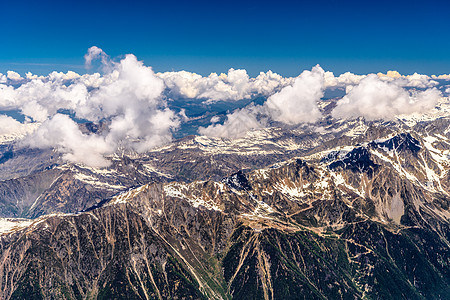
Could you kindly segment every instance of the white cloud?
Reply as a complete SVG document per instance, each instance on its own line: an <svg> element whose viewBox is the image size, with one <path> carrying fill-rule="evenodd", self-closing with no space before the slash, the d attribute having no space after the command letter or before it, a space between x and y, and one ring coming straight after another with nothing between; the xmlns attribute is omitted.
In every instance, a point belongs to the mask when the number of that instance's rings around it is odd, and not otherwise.
<svg viewBox="0 0 450 300"><path fill-rule="evenodd" d="M14 87L4 84L0 84L0 110L6 110L13 109L17 107L16 100L16 92L14 88Z"/></svg>
<svg viewBox="0 0 450 300"><path fill-rule="evenodd" d="M85 61L85 67L89 70L92 66L92 62L96 60L100 60L103 67L106 68L106 71L109 71L111 66L111 62L109 57L101 48L94 46L93 46L88 49L88 51L84 57Z"/></svg>
<svg viewBox="0 0 450 300"><path fill-rule="evenodd" d="M104 138L95 134L87 135L81 132L77 124L66 115L58 114L47 120L32 134L23 140L23 144L31 147L40 148L54 148L63 154L63 158L69 161L79 163L83 163L90 166L99 167L107 166L110 163L105 159L103 155L111 153L114 149L114 145L108 144Z"/></svg>
<svg viewBox="0 0 450 300"><path fill-rule="evenodd" d="M448 87L445 89L445 93L450 94L450 87Z"/></svg>
<svg viewBox="0 0 450 300"><path fill-rule="evenodd" d="M208 76L204 77L198 74L184 71L159 73L156 75L165 81L164 82L170 92L170 96L176 98L185 98L202 99L207 102L228 101L235 101L243 99L248 99L254 96L259 95L269 96L281 88L289 84L293 81L291 78L285 78L271 71L265 73L261 72L256 78L250 78L245 70L240 70L230 69L227 74L220 74L212 73Z"/></svg>
<svg viewBox="0 0 450 300"><path fill-rule="evenodd" d="M379 72L377 75L381 80L391 82L399 86L404 87L425 88L429 88L438 85L438 82L432 80L430 76L415 73L411 75L402 75L397 71L389 71L385 74Z"/></svg>
<svg viewBox="0 0 450 300"><path fill-rule="evenodd" d="M101 49L95 47L89 49L86 59L88 66L95 59L100 59L107 67L107 71L103 76L97 73L82 75L70 71L66 73L53 72L44 78L28 75L28 81L17 87L0 84L0 109L20 109L24 115L42 123L41 127L24 141L24 144L34 147L54 147L64 154L64 158L71 161L100 166L105 165L106 161L102 158L104 154L112 153L119 147L124 147L141 152L170 141L172 137L171 130L178 127L183 114L179 115L167 108L161 94L165 87L163 81L155 75L152 69L143 65L134 55L127 55L119 62L112 62ZM60 109L72 111L76 117L95 122L107 119L109 128L101 134L83 134L76 123L67 116L59 113Z"/></svg>
<svg viewBox="0 0 450 300"><path fill-rule="evenodd" d="M227 75L223 73L219 75L212 73L207 77L203 77L197 74L183 71L179 72L173 72L159 73L158 76L163 79L165 83L170 90L172 96L176 97L195 98L204 99L210 102L225 100L238 100L250 97L251 89L249 76L245 70L238 70L230 69Z"/></svg>
<svg viewBox="0 0 450 300"><path fill-rule="evenodd" d="M213 116L210 120L210 121L212 124L216 123L220 121L220 117L218 116Z"/></svg>
<svg viewBox="0 0 450 300"><path fill-rule="evenodd" d="M431 80L431 77L421 74L415 73L412 75L408 75L406 76L407 82L404 86L410 87L425 88L433 87L439 84L439 83L433 80Z"/></svg>
<svg viewBox="0 0 450 300"><path fill-rule="evenodd" d="M18 134L26 132L25 131L25 125L19 122L11 117L4 115L0 115L0 135Z"/></svg>
<svg viewBox="0 0 450 300"><path fill-rule="evenodd" d="M295 79L292 86L287 86L277 93L269 97L267 101L261 106L256 106L252 105L245 108L236 110L226 116L226 121L222 124L217 124L218 119L211 119L212 125L205 128L199 127L199 133L207 136L226 137L234 138L244 136L248 130L264 127L268 124L269 119L290 125L294 125L306 122L316 122L321 116L317 103L323 95L324 87L324 71L320 66L316 66L310 71L305 71Z"/></svg>
<svg viewBox="0 0 450 300"><path fill-rule="evenodd" d="M69 80L73 80L78 78L81 76L77 73L72 71L68 71L67 73L59 72L53 72L48 75L49 80L52 81L56 81L60 80L64 81Z"/></svg>
<svg viewBox="0 0 450 300"><path fill-rule="evenodd" d="M416 73L409 75L403 75L396 71L391 70L386 73L377 73L376 75L383 81L391 82L397 85L402 87L425 88L431 88L439 84L429 76ZM375 74L361 75L357 75L350 72L343 73L336 78L332 72L325 72L325 87L351 87L360 83L364 79L368 76L374 75Z"/></svg>
<svg viewBox="0 0 450 300"><path fill-rule="evenodd" d="M252 106L236 110L230 114L228 114L224 123L222 124L216 124L217 119L212 120L213 124L205 128L200 126L199 133L203 135L210 136L226 138L235 138L244 136L246 132L252 129L260 128L265 126L267 122L267 118L262 113L262 106Z"/></svg>
<svg viewBox="0 0 450 300"><path fill-rule="evenodd" d="M361 81L360 84L352 88L345 97L338 101L336 108L332 112L333 117L338 118L348 118L363 117L368 120L385 119L393 119L396 115L427 111L435 106L440 97L440 92L434 88L421 92L409 92L399 86L393 82L385 81L374 75L370 75Z"/></svg>
<svg viewBox="0 0 450 300"><path fill-rule="evenodd" d="M7 76L1 73L0 74L0 84L3 84L7 82Z"/></svg>
<svg viewBox="0 0 450 300"><path fill-rule="evenodd" d="M102 85L105 80L105 78L100 75L102 74L98 73L94 73L92 74L85 74L83 75L78 79L80 83L84 84L86 87L91 88L98 88Z"/></svg>
<svg viewBox="0 0 450 300"><path fill-rule="evenodd" d="M31 80L38 79L45 80L45 77L44 76L40 76L30 73L32 72L27 72L26 74L26 78L27 80ZM70 70L69 72L71 72Z"/></svg>
<svg viewBox="0 0 450 300"><path fill-rule="evenodd" d="M9 80L16 81L20 81L24 79L16 72L12 71L11 71L7 71L7 77Z"/></svg>
<svg viewBox="0 0 450 300"><path fill-rule="evenodd" d="M443 74L442 75L438 75L438 76L434 75L430 76L434 79L446 80L450 80L450 74Z"/></svg>
<svg viewBox="0 0 450 300"><path fill-rule="evenodd" d="M398 114L407 113L428 109L433 106L440 95L436 89L429 89L438 83L432 79L444 79L444 75L437 77L416 74L404 76L394 70L383 74L358 75L348 72L335 77L332 72L326 72L318 65L310 71L304 71L296 78L287 78L271 71L263 72L253 78L248 75L246 70L231 69L225 74L212 73L206 77L186 71L161 73L155 74L151 68L143 65L134 55L127 55L116 63L101 49L94 46L89 49L85 57L87 67L100 64L101 73L85 74L53 72L46 76L37 76L28 72L25 79L11 70L5 75L0 74L0 110L19 109L31 121L42 124L40 129L27 138L28 145L35 147L55 147L70 161L96 165L106 165L103 155L115 152L121 146L141 152L170 141L172 137L171 131L190 119L182 109L178 114L167 108L164 97L200 99L205 102L234 101L251 98L261 95L268 98L263 105L242 108L228 114L222 125L218 116L211 117L211 126L198 128L201 134L223 137L241 137L249 130L264 127L274 120L291 126L306 122L315 122L322 117L317 103L322 98L325 88L346 88L347 93L333 112L333 116L345 118L363 116L369 119L390 118ZM60 114L61 110L69 111L79 118L95 122L107 120L108 128L100 134L83 134L76 123L66 116ZM0 122L4 122L7 132L20 128L18 122L10 118L1 117ZM425 92L407 91L402 87L427 88Z"/></svg>
<svg viewBox="0 0 450 300"><path fill-rule="evenodd" d="M395 79L397 78L401 78L402 76L398 71L392 70L388 70L386 74L380 73L382 72L377 73L377 77L378 76L381 78L387 77L385 78L391 78Z"/></svg>
<svg viewBox="0 0 450 300"><path fill-rule="evenodd" d="M258 94L266 96L272 95L274 92L278 92L282 88L293 84L295 78L286 77L282 77L282 76L269 70L268 72L262 72L257 76L253 82L253 90Z"/></svg>
<svg viewBox="0 0 450 300"><path fill-rule="evenodd" d="M76 109L79 105L83 105L86 101L88 94L86 86L78 83L67 86L60 80L44 80L37 78L23 84L17 88L10 86L0 85L0 109L6 110L9 109L20 109L26 115L31 117L36 121L44 121L49 117L57 112L58 109Z"/></svg>
<svg viewBox="0 0 450 300"><path fill-rule="evenodd" d="M310 71L304 71L300 76L296 78L293 85L285 87L279 92L271 96L264 104L273 120L292 125L304 122L315 122L322 116L316 103L323 97L324 87L324 72L322 68L317 65Z"/></svg>
<svg viewBox="0 0 450 300"><path fill-rule="evenodd" d="M333 73L328 71L324 73L324 83L325 87L343 87L351 85L355 85L360 84L358 83L368 75L357 75L350 72L347 72L342 74L337 77L335 77Z"/></svg>
<svg viewBox="0 0 450 300"><path fill-rule="evenodd" d="M184 98L201 99L208 103L220 101L234 101L244 99L249 99L258 95L269 97L287 86L292 86L296 78L284 77L271 71L265 72L261 72L256 78L250 78L245 70L238 70L230 69L227 74L220 74L212 73L208 76L204 77L198 74L185 71L158 73L157 76L164 80L164 82L169 92L169 96L175 98ZM396 71L388 71L386 74L380 73L376 74L381 80L391 82L402 87L425 88L436 86L438 83L429 76L415 73L412 75L402 75ZM324 72L324 88L344 88L351 87L360 83L360 82L369 75L359 75L348 72L342 74L336 77L332 72Z"/></svg>

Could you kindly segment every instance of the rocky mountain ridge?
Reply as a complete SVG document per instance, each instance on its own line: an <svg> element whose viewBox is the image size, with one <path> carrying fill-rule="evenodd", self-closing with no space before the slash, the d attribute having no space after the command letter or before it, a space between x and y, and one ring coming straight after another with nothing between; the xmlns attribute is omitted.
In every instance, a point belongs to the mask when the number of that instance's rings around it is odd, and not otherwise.
<svg viewBox="0 0 450 300"><path fill-rule="evenodd" d="M105 299L118 298L141 299L280 299L371 298L444 299L450 294L449 211L449 162L450 140L443 128L449 125L448 120L439 119L403 132L403 125L368 124L360 120L342 125L348 128L339 134L323 134L308 148L308 132L303 135L281 130L281 136L268 135L258 140L232 141L192 137L140 157L126 155L117 157L114 167L104 170L71 166L50 168L48 177L60 186L47 191L37 207L64 208L34 214L35 221L19 220L0 237L2 262L0 266L2 299L19 299L26 295L31 299ZM187 159L196 160L198 169L177 177ZM222 173L246 164L250 167L219 179ZM263 151L276 151L281 148L279 157ZM60 195L74 195L78 191L80 196L64 198ZM120 166L129 171L114 173ZM232 148L239 148L245 151L233 153ZM283 144L280 140L298 142Z"/></svg>

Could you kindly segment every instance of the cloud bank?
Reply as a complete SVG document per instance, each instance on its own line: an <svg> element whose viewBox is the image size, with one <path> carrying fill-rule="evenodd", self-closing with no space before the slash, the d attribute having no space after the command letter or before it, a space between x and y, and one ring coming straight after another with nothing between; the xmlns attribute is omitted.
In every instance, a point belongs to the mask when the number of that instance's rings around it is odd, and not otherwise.
<svg viewBox="0 0 450 300"><path fill-rule="evenodd" d="M0 135L9 135L14 134L21 135L27 133L28 131L25 124L22 123L9 116L4 115L0 115Z"/></svg>
<svg viewBox="0 0 450 300"><path fill-rule="evenodd" d="M449 81L450 79L450 74L443 74L441 75L432 75L431 77L434 79L440 80L444 80Z"/></svg>
<svg viewBox="0 0 450 300"><path fill-rule="evenodd" d="M111 62L100 48L90 48L85 60L89 64L95 59L100 59L108 71L102 76L98 74L81 76L73 72L63 73L54 72L44 78L27 76L32 79L16 88L11 85L0 85L0 110L18 109L31 120L43 124L24 140L21 144L40 148L53 147L63 153L65 159L93 166L104 166L108 163L102 156L115 152L120 146L141 152L170 141L172 137L171 130L179 126L179 116L169 109L161 96L165 86L163 81L155 75L152 69L143 65L134 55L127 55L119 63ZM83 134L76 122L67 116L60 113L63 109L73 112L76 118L83 119L97 123L105 120L109 123L108 130L100 134Z"/></svg>
<svg viewBox="0 0 450 300"><path fill-rule="evenodd" d="M332 112L332 116L336 118L350 118L363 117L367 120L385 119L389 120L394 118L396 115L407 114L426 111L432 109L437 103L441 95L439 91L434 88L423 91L415 92L409 92L393 82L385 81L379 77L374 75L370 75L365 78L356 86L351 89L342 99L337 102L337 106Z"/></svg>
<svg viewBox="0 0 450 300"><path fill-rule="evenodd" d="M324 71L320 66L316 66L310 71L305 71L296 78L292 86L288 86L284 88L279 92L269 97L264 105L273 120L292 125L298 124L304 122L316 122L321 116L317 103L322 98L325 87L324 84Z"/></svg>
<svg viewBox="0 0 450 300"><path fill-rule="evenodd" d="M236 138L241 137L245 135L247 131L260 128L266 127L267 121L267 117L264 113L263 107L251 105L242 109L238 109L231 113L226 116L226 119L223 124L213 124L205 128L201 126L198 130L200 134L208 136L227 138ZM215 123L216 119L211 121Z"/></svg>
<svg viewBox="0 0 450 300"><path fill-rule="evenodd" d="M269 119L289 125L294 125L306 122L315 122L322 116L318 107L317 102L322 98L324 89L324 77L325 73L320 66L316 66L310 71L304 71L295 79L292 86L288 85L268 98L266 102L260 106L252 106L242 109L237 110L227 115L226 119L223 124L213 124L205 128L199 127L199 133L210 136L234 138L243 136L249 130L265 127Z"/></svg>
<svg viewBox="0 0 450 300"><path fill-rule="evenodd" d="M317 103L322 99L325 89L341 87L346 88L346 95L341 99L337 101L337 105L332 112L332 117L344 119L362 117L367 120L392 119L396 116L428 111L434 107L442 96L440 91L433 87L438 83L426 75L415 74L404 76L395 71L390 71L385 74L356 75L348 72L335 77L332 72L325 72L320 66L316 66L310 71L305 71L293 80L292 85L287 85L278 92L272 94L262 106L252 106L248 108L237 110L227 115L223 124L215 122L208 127L199 129L200 134L211 136L232 138L241 137L249 130L267 126L271 120L290 125L297 125L303 123L313 123L319 120L322 116ZM426 89L420 92L414 88Z"/></svg>
<svg viewBox="0 0 450 300"><path fill-rule="evenodd" d="M235 101L245 99L250 99L256 96L264 96L268 97L280 91L282 88L293 85L297 77L284 77L271 71L265 72L261 72L256 78L250 78L245 70L240 70L230 69L227 74L223 73L219 75L216 73L212 73L208 76L204 77L198 74L185 71L157 73L156 75L163 80L171 97L176 98L200 99L207 103L222 101ZM439 83L433 79L450 79L447 75L433 76L432 77L415 73L412 75L402 75L396 71L389 71L385 74L381 73L376 74L382 81L391 82L399 86L409 88L428 88L436 86ZM337 76L328 71L324 73L323 85L325 89L330 88L343 88L358 85L364 78L374 74L364 75L359 75L347 72Z"/></svg>
<svg viewBox="0 0 450 300"><path fill-rule="evenodd" d="M53 72L46 76L38 76L27 72L24 77L12 70L0 75L0 111L19 110L25 117L25 123L21 123L10 117L0 114L0 135L14 134L23 135L32 131L20 145L41 148L56 148L66 160L93 166L105 166L109 163L104 156L123 148L143 152L172 140L172 132L189 120L184 109L177 113L169 108L170 99L197 99L199 104L207 105L220 101L237 101L261 96L267 99L262 105L252 105L230 112L223 118L214 115L207 127L199 127L198 132L205 135L229 138L242 137L249 130L278 125L294 126L304 123L314 123L323 117L318 105L327 89L339 89L346 91L346 95L337 101L337 107L331 112L334 118L350 118L363 117L368 120L392 119L399 115L425 111L433 108L442 95L435 86L450 79L449 75L430 76L418 74L403 75L395 71L375 74L359 75L348 72L337 76L324 70L318 65L296 77L284 77L271 71L263 72L252 79L245 70L230 69L226 74L211 73L208 77L186 71L157 73L130 54L119 61L114 61L101 49L96 46L89 48L85 56L86 69L97 69L101 72L85 74ZM81 130L75 118L105 125L100 132L90 133Z"/></svg>
<svg viewBox="0 0 450 300"><path fill-rule="evenodd" d="M230 69L227 74L223 73L219 75L216 73L212 73L208 76L204 77L198 74L185 71L158 73L157 76L163 79L169 91L170 96L176 98L182 98L201 99L208 103L220 101L235 101L245 99L249 99L257 95L268 96L285 86L292 84L293 78L285 78L271 71L265 72L261 72L256 78L250 78L246 70L238 69Z"/></svg>

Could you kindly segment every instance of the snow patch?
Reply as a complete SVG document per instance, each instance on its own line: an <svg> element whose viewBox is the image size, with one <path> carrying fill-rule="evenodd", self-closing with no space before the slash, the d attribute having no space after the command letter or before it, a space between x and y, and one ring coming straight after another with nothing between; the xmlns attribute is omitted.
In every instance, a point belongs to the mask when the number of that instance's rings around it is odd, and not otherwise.
<svg viewBox="0 0 450 300"><path fill-rule="evenodd" d="M0 234L10 233L14 231L22 229L31 225L34 221L35 220L27 219L6 218L0 218Z"/></svg>
<svg viewBox="0 0 450 300"><path fill-rule="evenodd" d="M108 204L108 205L112 205L121 204L128 202L129 200L134 198L139 194L148 188L148 185L144 185L134 189L130 190L122 193L114 197Z"/></svg>
<svg viewBox="0 0 450 300"><path fill-rule="evenodd" d="M190 203L194 208L204 207L209 210L222 211L219 207L214 201L215 200L204 194L200 197L189 193L189 186L179 183L174 182L165 185L164 190L166 195L171 197L183 199ZM189 185L197 184L200 182L195 182ZM222 188L225 189L224 185Z"/></svg>
<svg viewBox="0 0 450 300"><path fill-rule="evenodd" d="M105 182L100 181L99 178L81 173L76 173L75 175L74 173L74 178L80 181L93 186L110 190L118 190L126 188L124 187L126 186L110 184Z"/></svg>

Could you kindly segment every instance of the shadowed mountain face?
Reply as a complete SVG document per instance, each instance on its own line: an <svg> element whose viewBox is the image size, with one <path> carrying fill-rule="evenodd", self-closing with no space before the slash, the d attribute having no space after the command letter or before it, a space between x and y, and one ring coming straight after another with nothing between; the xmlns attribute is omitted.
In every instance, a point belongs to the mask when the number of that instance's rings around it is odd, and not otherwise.
<svg viewBox="0 0 450 300"><path fill-rule="evenodd" d="M1 163L16 167L16 173L0 183L0 213L3 218L23 217L35 219L2 219L9 224L0 237L0 298L5 299L358 299L447 299L450 295L450 180L449 173L450 137L445 133L450 123L439 118L406 131L403 124L367 123L361 120L329 125L322 134L307 128L282 130L274 128L251 132L249 137L238 140L209 139L204 137L188 137L143 155L128 153L111 157L111 167L100 169L62 163L56 156L33 165L28 171L22 166L28 151L15 154L13 145L7 149L14 155Z"/></svg>

